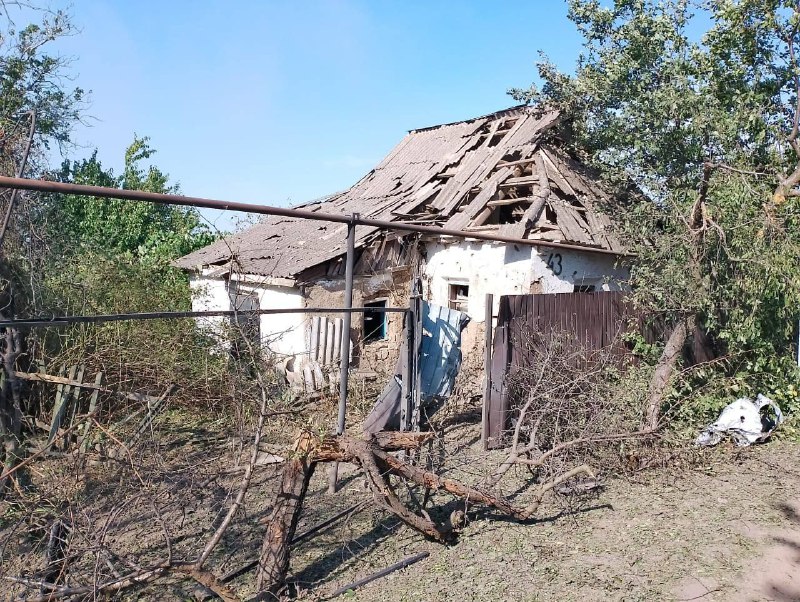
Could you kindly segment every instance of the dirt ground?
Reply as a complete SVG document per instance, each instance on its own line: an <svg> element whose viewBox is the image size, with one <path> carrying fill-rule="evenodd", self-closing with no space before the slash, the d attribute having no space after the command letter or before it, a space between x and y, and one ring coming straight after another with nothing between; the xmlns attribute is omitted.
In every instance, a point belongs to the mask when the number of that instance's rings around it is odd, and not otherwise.
<svg viewBox="0 0 800 602"><path fill-rule="evenodd" d="M290 571L297 597L306 600L326 599L337 588L421 551L431 554L416 564L343 595L342 599L369 601L455 600L462 601L636 600L775 601L800 600L800 445L774 440L766 445L740 450L722 448L709 451L689 466L669 466L606 482L604 488L576 512L564 497L555 496L541 509L537 521L523 525L489 512L470 513L470 520L453 545L433 544L372 505L293 547ZM89 477L72 481L86 503L71 513L77 529L86 534L86 549L113 549L113 565L135 558L140 566L164 556L164 535L170 535L174 557L194 558L227 509L242 473L231 469L233 457L244 458L246 446L224 439L213 423L206 423L204 433L192 426L164 433L157 462L133 476L105 463L91 470ZM219 577L256 558L278 475L277 465L260 466L242 510L207 565ZM40 515L40 531L17 539L20 527L12 519L15 508L5 508L0 577L34 574L40 561L49 512L66 492L39 486L39 507L26 524L33 524ZM314 476L297 533L369 497L357 470L342 464L342 489L334 495L326 494L327 468L321 467ZM473 421L450 430L444 445L453 466L447 473L474 484L501 458L501 452L481 452L477 424ZM163 579L118 599L171 600L203 599L194 583L174 579ZM42 483L54 483L65 462L54 458L35 467ZM253 594L253 572L246 573L228 583L243 600ZM0 600L23 593L20 585L0 584ZM433 507L450 501L445 496L433 498ZM523 485L522 473L508 485Z"/></svg>
<svg viewBox="0 0 800 602"><path fill-rule="evenodd" d="M722 450L710 452L706 466L653 471L632 480L612 480L594 501L575 515L552 507L534 524L523 525L488 515L479 516L466 527L456 544L448 547L430 543L408 529L379 516L359 517L296 549L292 565L294 576L319 596L420 551L429 551L431 556L407 568L346 594L351 599L365 601L459 600L468 601L524 600L528 601L571 600L781 601L800 600L800 445L785 442L776 442L745 450ZM308 506L323 498L321 481L314 492ZM344 495L359 495L357 479Z"/></svg>

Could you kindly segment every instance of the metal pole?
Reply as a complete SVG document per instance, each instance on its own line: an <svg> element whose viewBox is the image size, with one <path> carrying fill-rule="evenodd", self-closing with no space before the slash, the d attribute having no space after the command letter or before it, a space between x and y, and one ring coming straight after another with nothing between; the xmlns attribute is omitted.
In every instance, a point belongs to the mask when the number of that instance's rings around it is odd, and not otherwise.
<svg viewBox="0 0 800 602"><path fill-rule="evenodd" d="M0 176L0 188L5 188L90 196L100 198L122 199L136 201L236 211L266 215L271 215L330 222L351 224L354 220L356 224L382 229L461 238L494 242L501 242L529 246L571 250L625 257L634 257L631 253L614 251L597 247L547 241L543 240L517 238L482 232L471 232L366 218L302 209L283 208L266 205L157 193L38 180Z"/></svg>
<svg viewBox="0 0 800 602"><path fill-rule="evenodd" d="M410 430L415 431L419 431L420 427L421 413L421 371L422 351L423 323L423 306L421 289L418 285L418 293L414 296L413 303L414 310L413 347L412 381L411 412Z"/></svg>
<svg viewBox="0 0 800 602"><path fill-rule="evenodd" d="M83 323L99 323L123 321L138 321L168 319L202 318L290 314L312 314L344 312L355 313L362 313L366 311L385 313L407 313L407 308L385 307L355 307L348 309L337 307L305 307L303 308L289 308L246 310L175 311L87 315L61 316L38 316L13 319L0 319L0 327L49 327Z"/></svg>
<svg viewBox="0 0 800 602"><path fill-rule="evenodd" d="M401 351L403 355L402 371L400 427L400 431L409 431L412 413L414 384L413 378L414 372L414 335L415 315L413 299L409 299L409 309L405 316L405 339Z"/></svg>
<svg viewBox="0 0 800 602"><path fill-rule="evenodd" d="M484 370L485 374L483 398L481 432L481 438L482 446L484 451L488 449L488 419L489 401L492 386L491 377L492 349L493 309L493 293L486 294L485 323L485 339Z"/></svg>
<svg viewBox="0 0 800 602"><path fill-rule="evenodd" d="M352 309L353 297L353 277L355 258L355 233L358 214L353 213L348 226L344 299L344 306L341 347L338 420L336 434L340 435L344 433L346 416L349 376L351 339L350 341L351 318L352 313L348 310ZM329 476L329 493L333 493L337 490L338 472L338 463L334 462L331 466Z"/></svg>

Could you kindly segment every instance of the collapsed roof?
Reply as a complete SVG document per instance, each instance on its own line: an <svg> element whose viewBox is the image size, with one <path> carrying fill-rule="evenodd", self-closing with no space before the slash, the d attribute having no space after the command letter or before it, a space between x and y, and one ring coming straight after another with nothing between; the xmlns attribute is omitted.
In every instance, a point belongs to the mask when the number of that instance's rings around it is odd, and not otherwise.
<svg viewBox="0 0 800 602"><path fill-rule="evenodd" d="M308 210L349 215L356 212L365 218L420 224L470 232L494 232L503 236L560 242L623 253L622 244L613 236L608 217L596 210L597 202L609 199L606 191L547 134L559 124L559 112L526 107L516 107L475 119L410 131L382 162L348 190L298 206ZM244 273L281 278L294 278L306 270L345 254L347 225L268 215L262 222L176 260L177 267L193 269L234 264ZM376 227L358 226L356 245L365 246L381 235Z"/></svg>

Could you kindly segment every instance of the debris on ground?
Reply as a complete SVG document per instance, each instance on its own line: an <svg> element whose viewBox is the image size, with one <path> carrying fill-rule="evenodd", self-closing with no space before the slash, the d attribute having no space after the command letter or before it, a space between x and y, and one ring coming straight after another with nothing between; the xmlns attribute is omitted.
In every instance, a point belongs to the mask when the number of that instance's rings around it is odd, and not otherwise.
<svg viewBox="0 0 800 602"><path fill-rule="evenodd" d="M771 434L783 421L783 414L777 403L762 394L758 394L755 402L748 398L741 398L725 407L716 422L705 428L695 441L697 446L712 446L717 444L728 435L735 441L736 445L742 447L766 440Z"/></svg>

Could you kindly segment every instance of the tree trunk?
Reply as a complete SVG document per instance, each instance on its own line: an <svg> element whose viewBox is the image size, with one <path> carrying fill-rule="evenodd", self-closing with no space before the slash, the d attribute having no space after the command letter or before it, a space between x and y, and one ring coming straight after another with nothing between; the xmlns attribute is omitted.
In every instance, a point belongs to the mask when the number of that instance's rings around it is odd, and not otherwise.
<svg viewBox="0 0 800 602"><path fill-rule="evenodd" d="M661 407L665 393L674 373L676 364L684 346L688 332L687 324L689 320L681 319L676 325L669 337L651 379L648 391L648 399L645 416L644 427L649 430L656 430L659 425Z"/></svg>
<svg viewBox="0 0 800 602"><path fill-rule="evenodd" d="M288 570L290 545L294 535L305 495L316 464L309 457L314 443L313 436L307 432L303 432L297 442L294 457L287 460L283 473L280 488L269 520L260 555L257 578L258 600L277 599L278 592L283 588Z"/></svg>
<svg viewBox="0 0 800 602"><path fill-rule="evenodd" d="M21 337L17 329L6 328L0 346L0 354L3 376L0 388L0 439L2 439L4 456L0 473L8 473L19 461L19 450L22 433L22 417L21 396L15 370L16 361L21 352ZM9 477L0 480L0 497L1 499ZM0 312L0 316L7 318L6 312Z"/></svg>
<svg viewBox="0 0 800 602"><path fill-rule="evenodd" d="M413 512L399 499L389 478L392 475L429 489L445 491L471 505L481 505L493 508L520 521L528 520L537 510L544 495L555 486L579 474L594 475L587 465L577 467L539 486L532 504L526 508L514 507L508 500L407 463L391 455L388 451L418 448L433 433L378 433L366 440L340 435L319 439L305 430L298 439L293 458L286 462L278 495L268 523L259 559L257 583L258 600L276 599L284 586L289 564L289 553L305 494L316 462L350 462L362 468L376 503L394 514L411 527L436 541L445 542L451 537L454 526L453 519L439 526L426 515L422 516Z"/></svg>

